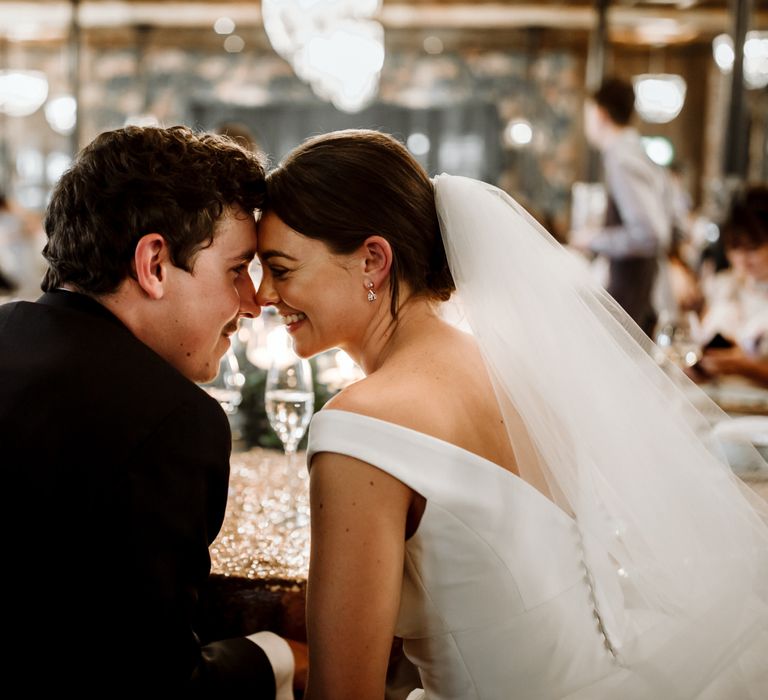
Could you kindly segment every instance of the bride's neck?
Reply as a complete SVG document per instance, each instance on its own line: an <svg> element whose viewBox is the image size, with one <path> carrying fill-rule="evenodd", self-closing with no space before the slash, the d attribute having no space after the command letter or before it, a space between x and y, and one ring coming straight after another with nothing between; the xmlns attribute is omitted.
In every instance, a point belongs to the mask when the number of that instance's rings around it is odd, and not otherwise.
<svg viewBox="0 0 768 700"><path fill-rule="evenodd" d="M420 297L409 297L399 308L397 318L393 320L389 314L372 325L357 352L358 362L366 375L370 374L396 359L403 351L412 347L417 340L429 333L442 323L437 313L434 302Z"/></svg>

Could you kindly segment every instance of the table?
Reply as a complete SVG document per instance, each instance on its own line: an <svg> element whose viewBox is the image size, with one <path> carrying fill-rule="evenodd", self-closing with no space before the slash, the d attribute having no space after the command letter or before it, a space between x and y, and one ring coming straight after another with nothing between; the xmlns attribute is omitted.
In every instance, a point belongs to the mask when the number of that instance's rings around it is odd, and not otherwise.
<svg viewBox="0 0 768 700"><path fill-rule="evenodd" d="M232 456L227 512L220 533L211 547L212 569L214 573L231 577L301 581L306 580L309 560L309 509L308 476L305 453L299 453L290 459L278 451L256 448L246 452L235 452Z"/></svg>
<svg viewBox="0 0 768 700"><path fill-rule="evenodd" d="M304 641L306 637L304 618L306 582L309 558L309 511L308 478L304 454L300 453L290 459L277 451L255 448L245 452L235 452L232 456L227 512L219 535L211 546L212 574L205 590L201 591L199 634L204 641L243 635L262 629L268 629L284 636Z"/></svg>
<svg viewBox="0 0 768 700"><path fill-rule="evenodd" d="M749 415L757 415L768 416L768 389L756 385L747 381L734 377L726 377L717 381L707 382L698 385L706 394L727 413L734 416Z"/></svg>

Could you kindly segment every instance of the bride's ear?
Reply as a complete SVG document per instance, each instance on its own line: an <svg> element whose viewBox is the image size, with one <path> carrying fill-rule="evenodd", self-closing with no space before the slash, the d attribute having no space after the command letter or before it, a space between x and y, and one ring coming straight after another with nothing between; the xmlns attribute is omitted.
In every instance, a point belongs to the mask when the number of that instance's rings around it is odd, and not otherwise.
<svg viewBox="0 0 768 700"><path fill-rule="evenodd" d="M385 283L388 280L393 260L393 254L392 249L388 241L381 236L374 235L366 239L363 245L363 272L373 283L376 289L380 289Z"/></svg>
<svg viewBox="0 0 768 700"><path fill-rule="evenodd" d="M147 296L153 299L161 299L165 292L165 286L167 279L167 266L171 264L169 249L163 236L157 233L151 233L143 236L138 242L135 249L133 261L136 281Z"/></svg>

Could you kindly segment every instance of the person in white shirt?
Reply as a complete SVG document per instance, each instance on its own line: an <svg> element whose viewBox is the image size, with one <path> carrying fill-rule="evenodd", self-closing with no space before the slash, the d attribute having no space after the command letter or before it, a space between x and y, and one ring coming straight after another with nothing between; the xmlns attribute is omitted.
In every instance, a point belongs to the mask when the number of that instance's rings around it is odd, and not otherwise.
<svg viewBox="0 0 768 700"><path fill-rule="evenodd" d="M653 331L657 317L653 302L653 292L658 270L657 257L668 248L671 236L672 219L665 171L650 160L646 154L637 131L630 124L634 111L634 91L631 84L618 78L610 78L585 102L585 131L588 142L600 151L603 163L608 204L603 228L573 231L570 244L609 259L607 290L649 336Z"/></svg>
<svg viewBox="0 0 768 700"><path fill-rule="evenodd" d="M737 375L768 386L768 187L762 185L749 188L735 199L729 219L722 227L723 244L731 267L719 273L705 285L706 307L702 320L702 342L707 347L698 368L709 376Z"/></svg>

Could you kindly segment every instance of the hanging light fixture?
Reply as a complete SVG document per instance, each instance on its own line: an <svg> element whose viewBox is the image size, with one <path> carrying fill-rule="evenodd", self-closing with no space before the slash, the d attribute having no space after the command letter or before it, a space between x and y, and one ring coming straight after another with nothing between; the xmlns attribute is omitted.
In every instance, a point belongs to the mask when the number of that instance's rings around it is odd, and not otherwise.
<svg viewBox="0 0 768 700"><path fill-rule="evenodd" d="M29 116L38 110L46 100L48 93L48 81L44 73L37 71L7 70L0 70L0 111L9 116L18 117Z"/></svg>
<svg viewBox="0 0 768 700"><path fill-rule="evenodd" d="M768 31L749 31L746 35L744 47L743 72L745 85L751 89L760 89L768 86ZM721 34L714 38L712 46L714 59L720 70L726 74L732 72L735 55L732 37L727 34Z"/></svg>
<svg viewBox="0 0 768 700"><path fill-rule="evenodd" d="M349 112L359 111L374 98L378 90L379 77L384 59L384 33L382 25L372 19L381 9L381 0L262 0L262 11L265 30L275 51L291 63L298 77L308 83L319 97L329 100L339 109Z"/></svg>
<svg viewBox="0 0 768 700"><path fill-rule="evenodd" d="M687 86L684 79L680 75L658 73L656 74L644 74L633 77L633 81L635 93L635 107L638 113L645 121L653 123L666 123L677 117L682 109L685 99Z"/></svg>

